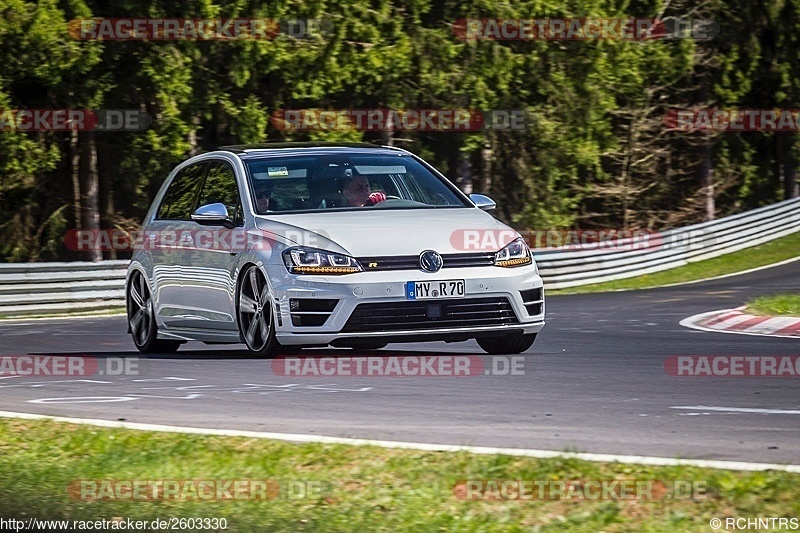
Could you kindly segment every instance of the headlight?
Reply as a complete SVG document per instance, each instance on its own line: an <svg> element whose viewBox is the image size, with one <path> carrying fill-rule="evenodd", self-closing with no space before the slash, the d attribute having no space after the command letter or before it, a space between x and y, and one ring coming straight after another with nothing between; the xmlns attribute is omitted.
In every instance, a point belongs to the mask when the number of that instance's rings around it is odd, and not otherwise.
<svg viewBox="0 0 800 533"><path fill-rule="evenodd" d="M519 237L495 254L495 265L505 267L514 267L532 264L532 255L527 245L522 237Z"/></svg>
<svg viewBox="0 0 800 533"><path fill-rule="evenodd" d="M353 257L324 250L311 248L290 248L283 252L284 264L289 272L295 274L348 274L364 271L357 260Z"/></svg>

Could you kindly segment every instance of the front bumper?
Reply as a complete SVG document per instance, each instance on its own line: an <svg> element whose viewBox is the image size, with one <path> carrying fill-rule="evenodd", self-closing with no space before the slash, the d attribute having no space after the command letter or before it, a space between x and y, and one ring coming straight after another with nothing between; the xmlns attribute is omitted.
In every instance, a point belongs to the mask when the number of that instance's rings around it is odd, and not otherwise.
<svg viewBox="0 0 800 533"><path fill-rule="evenodd" d="M544 306L543 283L534 266L516 268L488 267L472 267L444 269L434 274L407 270L361 273L337 276L290 275L282 265L271 265L266 268L275 297L276 321L276 335L279 342L285 345L311 345L336 344L336 340L367 339L395 342L422 340L463 340L476 337L523 333L530 334L540 331L544 325ZM408 302L405 291L405 283L417 281L457 280L465 281L465 300L485 299L494 301L500 299L508 302L506 316L513 312L513 320L504 320L502 324L476 325L472 323L460 325L457 320L451 320L444 325L435 318L411 328L403 328L401 324L390 327L377 327L373 330L349 331L348 322L357 306L362 303L389 304ZM290 303L292 299L319 300L336 300L335 306L322 325L312 326L294 325ZM523 292L541 288L541 305L533 305L523 299ZM457 299L416 301L434 305L462 300Z"/></svg>

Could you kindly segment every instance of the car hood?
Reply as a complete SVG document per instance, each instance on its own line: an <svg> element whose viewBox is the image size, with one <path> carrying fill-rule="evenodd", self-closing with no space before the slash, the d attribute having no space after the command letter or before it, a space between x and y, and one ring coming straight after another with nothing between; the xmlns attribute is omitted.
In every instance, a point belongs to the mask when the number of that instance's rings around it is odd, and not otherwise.
<svg viewBox="0 0 800 533"><path fill-rule="evenodd" d="M301 245L324 249L359 257L418 255L422 250L431 249L443 254L488 251L495 251L511 240L516 232L487 213L477 208L443 208L411 210L367 209L359 211L347 211L320 213L303 213L256 217L256 226L270 238L290 246ZM464 245L464 235L465 231L473 238ZM478 241L483 245L479 248L475 246ZM494 241L501 241L494 247ZM476 240L476 234L482 237Z"/></svg>

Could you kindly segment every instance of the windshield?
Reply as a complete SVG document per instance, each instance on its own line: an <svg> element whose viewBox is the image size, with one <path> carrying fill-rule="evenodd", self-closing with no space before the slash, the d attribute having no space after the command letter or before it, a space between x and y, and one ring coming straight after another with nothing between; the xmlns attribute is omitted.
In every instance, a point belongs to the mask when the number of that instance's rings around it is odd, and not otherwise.
<svg viewBox="0 0 800 533"><path fill-rule="evenodd" d="M312 210L399 209L465 207L472 207L446 183L410 156L362 155L323 155L252 159L244 160L257 214L302 212Z"/></svg>

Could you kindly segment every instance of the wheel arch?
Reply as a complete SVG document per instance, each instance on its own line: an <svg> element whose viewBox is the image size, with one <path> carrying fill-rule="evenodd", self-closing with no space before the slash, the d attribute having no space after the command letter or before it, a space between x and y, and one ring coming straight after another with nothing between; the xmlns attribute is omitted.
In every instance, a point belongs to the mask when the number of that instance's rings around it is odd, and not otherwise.
<svg viewBox="0 0 800 533"><path fill-rule="evenodd" d="M240 326L239 321L239 302L241 286L245 278L244 274L252 267L256 268L260 270L270 291L271 299L274 299L274 291L267 271L263 263L251 260L247 260L238 267L238 271L236 275L236 279L234 301L234 316L238 327ZM279 310L274 308L274 305L271 309L277 314Z"/></svg>

